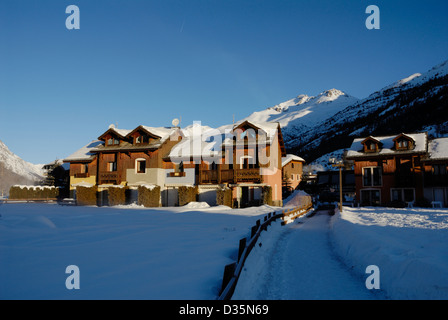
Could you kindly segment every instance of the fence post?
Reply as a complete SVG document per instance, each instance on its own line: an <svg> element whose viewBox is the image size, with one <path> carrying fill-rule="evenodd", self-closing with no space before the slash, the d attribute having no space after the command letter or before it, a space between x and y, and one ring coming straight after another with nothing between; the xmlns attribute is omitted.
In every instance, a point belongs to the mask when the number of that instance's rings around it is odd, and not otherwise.
<svg viewBox="0 0 448 320"><path fill-rule="evenodd" d="M258 229L258 225L256 225L252 227L251 230L251 238L253 238L256 233Z"/></svg>
<svg viewBox="0 0 448 320"><path fill-rule="evenodd" d="M234 263L226 265L224 271L223 279L220 294L222 293L232 278L234 274L236 266L236 265L235 261Z"/></svg>
<svg viewBox="0 0 448 320"><path fill-rule="evenodd" d="M240 261L241 257L241 256L243 252L246 247L246 238L241 238L243 239L240 239L239 245L238 258L238 262Z"/></svg>

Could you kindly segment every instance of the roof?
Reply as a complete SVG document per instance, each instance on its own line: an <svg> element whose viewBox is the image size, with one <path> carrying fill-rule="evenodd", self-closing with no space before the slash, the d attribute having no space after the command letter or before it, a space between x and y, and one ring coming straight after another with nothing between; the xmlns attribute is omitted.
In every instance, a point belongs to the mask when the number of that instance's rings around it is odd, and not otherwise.
<svg viewBox="0 0 448 320"><path fill-rule="evenodd" d="M104 144L104 142L99 140L93 140L93 141L86 145L81 148L63 160L64 162L85 161L89 161L93 159L94 155L91 151Z"/></svg>
<svg viewBox="0 0 448 320"><path fill-rule="evenodd" d="M170 159L176 159L181 161L186 160L191 160L191 158L200 158L211 161L221 159L223 152L223 146L235 146L234 131L240 127L246 124L257 130L262 129L266 134L266 140L259 138L255 141L252 141L252 143L263 144L270 144L273 140L278 132L279 127L279 123L256 123L247 121L243 121L235 124L222 126L216 129L205 126L197 126L195 131L194 126L185 130L183 130L185 138L173 147L169 155ZM244 144L246 141L237 141L236 145ZM196 134L200 139L197 140L194 138ZM245 143L251 143L251 139Z"/></svg>
<svg viewBox="0 0 448 320"><path fill-rule="evenodd" d="M356 138L353 142L347 153L347 158L368 157L373 157L381 155L393 155L402 154L423 153L427 153L428 142L427 133L425 132L423 133L401 134L397 135L387 136L378 136L374 137L370 136L368 137L374 139L381 143L381 147L378 152L371 152L367 153L363 152L363 147L362 142L367 138ZM395 150L395 146L394 139L398 137L403 135L412 139L415 145L413 149L409 150Z"/></svg>
<svg viewBox="0 0 448 320"><path fill-rule="evenodd" d="M282 167L283 167L289 163L289 162L293 160L303 162L305 162L306 161L302 158L293 154L287 154L286 157L282 157Z"/></svg>
<svg viewBox="0 0 448 320"><path fill-rule="evenodd" d="M444 138L438 138L430 140L428 144L428 157L423 161L438 160L444 160L448 159L448 137Z"/></svg>

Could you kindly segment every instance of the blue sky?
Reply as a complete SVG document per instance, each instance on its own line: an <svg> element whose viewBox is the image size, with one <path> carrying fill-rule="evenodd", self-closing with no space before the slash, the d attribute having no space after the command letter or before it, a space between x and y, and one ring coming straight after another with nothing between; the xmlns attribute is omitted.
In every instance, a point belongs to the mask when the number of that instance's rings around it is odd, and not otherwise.
<svg viewBox="0 0 448 320"><path fill-rule="evenodd" d="M173 118L182 118L182 127L196 120L213 127L231 123L233 115L238 120L252 113L302 94L315 95L327 89L336 88L360 99L395 81L417 72L423 72L448 59L448 1L363 1L199 0L115 1L47 0L43 1L1 0L0 5L0 138L15 154L32 163L45 163L67 156L103 133L111 123L117 123L119 128L132 129L141 124L152 126L169 126ZM366 7L372 3L380 8L381 30L369 30L365 27ZM80 30L69 30L65 27L66 7L73 4L80 8Z"/></svg>

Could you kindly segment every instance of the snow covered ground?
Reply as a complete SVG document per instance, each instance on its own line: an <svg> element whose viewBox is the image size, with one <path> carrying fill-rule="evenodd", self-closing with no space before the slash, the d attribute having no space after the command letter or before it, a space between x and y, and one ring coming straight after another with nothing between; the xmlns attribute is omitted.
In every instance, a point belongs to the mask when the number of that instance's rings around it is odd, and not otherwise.
<svg viewBox="0 0 448 320"><path fill-rule="evenodd" d="M239 239L250 235L250 228L265 214L279 208L267 206L235 210L222 206L208 208L198 203L186 207L149 209L137 206L109 207L75 207L46 204L0 204L0 299L215 299L219 294L225 265L233 262L237 256ZM69 275L64 272L69 265L78 265L80 273L80 289L68 290L64 284Z"/></svg>
<svg viewBox="0 0 448 320"><path fill-rule="evenodd" d="M265 214L279 208L267 206L233 210L223 206L208 207L198 202L185 207L148 209L136 206L108 207L75 207L46 204L4 204L0 206L0 299L216 299L220 289L224 266L237 260L238 240L250 234L250 228ZM310 218L304 217L282 227L279 220L263 232L246 262L233 297L235 299L448 299L448 209L344 208L344 212L331 216L317 214ZM68 265L78 265L80 272L80 289L67 290L65 283L68 276L64 271ZM380 289L366 289L365 282L368 276L364 270L370 265L377 265L380 271Z"/></svg>
<svg viewBox="0 0 448 320"><path fill-rule="evenodd" d="M274 226L263 235L248 258L232 299L423 299L448 299L448 210L373 208L344 208L344 212L331 216L318 214L309 219L305 217L285 227ZM370 274L365 272L368 265L376 265L379 269L380 289L367 289L365 283Z"/></svg>

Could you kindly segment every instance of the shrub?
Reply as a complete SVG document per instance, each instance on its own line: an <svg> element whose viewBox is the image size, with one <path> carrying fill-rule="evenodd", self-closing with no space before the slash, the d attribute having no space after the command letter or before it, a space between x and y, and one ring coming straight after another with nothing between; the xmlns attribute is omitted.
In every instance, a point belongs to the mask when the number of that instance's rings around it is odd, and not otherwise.
<svg viewBox="0 0 448 320"><path fill-rule="evenodd" d="M263 186L262 189L262 203L268 205L272 206L273 203L272 198L272 187L270 186Z"/></svg>
<svg viewBox="0 0 448 320"><path fill-rule="evenodd" d="M122 205L126 204L126 188L124 187L109 187L108 190L108 198L109 206Z"/></svg>
<svg viewBox="0 0 448 320"><path fill-rule="evenodd" d="M150 186L152 187L144 186L139 186L138 189L138 205L142 205L146 207L159 207L161 206L160 199L161 191L160 186Z"/></svg>
<svg viewBox="0 0 448 320"><path fill-rule="evenodd" d="M41 186L23 186L15 185L10 188L10 199L56 199L59 195L59 189L55 187Z"/></svg>
<svg viewBox="0 0 448 320"><path fill-rule="evenodd" d="M195 187L182 186L178 188L179 206L183 206L191 202L197 201L198 192L198 188L196 187Z"/></svg>
<svg viewBox="0 0 448 320"><path fill-rule="evenodd" d="M216 199L217 205L224 205L233 208L233 197L231 188L223 187L216 190Z"/></svg>
<svg viewBox="0 0 448 320"><path fill-rule="evenodd" d="M76 189L76 194L77 204L80 205L97 205L97 194L98 190L97 186L88 187L84 186L78 186Z"/></svg>

